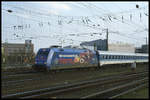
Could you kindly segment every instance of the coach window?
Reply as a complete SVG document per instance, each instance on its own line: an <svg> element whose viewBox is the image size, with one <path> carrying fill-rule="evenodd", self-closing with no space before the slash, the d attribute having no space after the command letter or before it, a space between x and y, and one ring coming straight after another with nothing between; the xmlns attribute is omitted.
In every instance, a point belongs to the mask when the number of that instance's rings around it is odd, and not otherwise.
<svg viewBox="0 0 150 100"><path fill-rule="evenodd" d="M106 59L106 56L104 54L103 58Z"/></svg>
<svg viewBox="0 0 150 100"><path fill-rule="evenodd" d="M113 59L113 55L111 55L111 59Z"/></svg>
<svg viewBox="0 0 150 100"><path fill-rule="evenodd" d="M112 59L114 59L114 56L112 56Z"/></svg>
<svg viewBox="0 0 150 100"><path fill-rule="evenodd" d="M105 59L107 59L107 55L105 55Z"/></svg>
<svg viewBox="0 0 150 100"><path fill-rule="evenodd" d="M109 55L107 55L107 59L109 59Z"/></svg>
<svg viewBox="0 0 150 100"><path fill-rule="evenodd" d="M110 59L110 55L108 55L108 59Z"/></svg>
<svg viewBox="0 0 150 100"><path fill-rule="evenodd" d="M108 59L110 59L110 55L109 54Z"/></svg>
<svg viewBox="0 0 150 100"><path fill-rule="evenodd" d="M109 59L109 55L107 55L107 59Z"/></svg>
<svg viewBox="0 0 150 100"><path fill-rule="evenodd" d="M103 59L103 55L101 55L100 58Z"/></svg>
<svg viewBox="0 0 150 100"><path fill-rule="evenodd" d="M111 55L110 54L109 59L111 59Z"/></svg>
<svg viewBox="0 0 150 100"><path fill-rule="evenodd" d="M117 59L115 57L117 56L114 55L114 59Z"/></svg>
<svg viewBox="0 0 150 100"><path fill-rule="evenodd" d="M107 59L107 55L105 55L105 59Z"/></svg>
<svg viewBox="0 0 150 100"><path fill-rule="evenodd" d="M104 59L104 55L102 55L101 58Z"/></svg>
<svg viewBox="0 0 150 100"><path fill-rule="evenodd" d="M117 56L115 54L115 59L117 59Z"/></svg>
<svg viewBox="0 0 150 100"><path fill-rule="evenodd" d="M107 59L107 55L105 55L105 59Z"/></svg>
<svg viewBox="0 0 150 100"><path fill-rule="evenodd" d="M106 59L109 59L109 56L107 54Z"/></svg>
<svg viewBox="0 0 150 100"><path fill-rule="evenodd" d="M117 55L116 57L115 55L115 59L118 59Z"/></svg>
<svg viewBox="0 0 150 100"><path fill-rule="evenodd" d="M103 55L103 59L105 59L105 55Z"/></svg>

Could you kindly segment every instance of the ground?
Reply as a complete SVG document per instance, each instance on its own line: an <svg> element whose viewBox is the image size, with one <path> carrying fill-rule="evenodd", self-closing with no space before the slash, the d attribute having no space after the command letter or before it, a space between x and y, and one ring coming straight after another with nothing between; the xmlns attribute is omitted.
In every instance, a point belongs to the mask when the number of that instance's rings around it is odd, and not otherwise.
<svg viewBox="0 0 150 100"><path fill-rule="evenodd" d="M135 98L141 99L139 98L148 99L149 97L149 90L148 86L146 87L144 87L134 91L126 94L119 97L117 98L124 98L122 99L127 98L125 99L129 98L133 99L133 98L137 99Z"/></svg>

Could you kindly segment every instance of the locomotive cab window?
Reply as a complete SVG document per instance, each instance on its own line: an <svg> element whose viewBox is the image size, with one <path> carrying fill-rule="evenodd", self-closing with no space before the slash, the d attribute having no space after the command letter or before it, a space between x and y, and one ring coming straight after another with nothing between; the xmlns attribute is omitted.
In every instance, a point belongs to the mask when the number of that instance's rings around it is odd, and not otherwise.
<svg viewBox="0 0 150 100"><path fill-rule="evenodd" d="M50 51L39 51L37 55L40 56L48 56L49 52Z"/></svg>

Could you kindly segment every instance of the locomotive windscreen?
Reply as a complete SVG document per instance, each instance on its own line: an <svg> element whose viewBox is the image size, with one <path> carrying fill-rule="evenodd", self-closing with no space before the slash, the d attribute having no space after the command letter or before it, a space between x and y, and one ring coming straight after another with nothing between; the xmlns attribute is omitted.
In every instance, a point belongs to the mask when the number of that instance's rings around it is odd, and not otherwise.
<svg viewBox="0 0 150 100"><path fill-rule="evenodd" d="M40 57L48 58L47 57L49 53L50 49L40 49L37 54L38 59Z"/></svg>
<svg viewBox="0 0 150 100"><path fill-rule="evenodd" d="M48 56L49 52L50 51L39 51L37 55L40 56Z"/></svg>

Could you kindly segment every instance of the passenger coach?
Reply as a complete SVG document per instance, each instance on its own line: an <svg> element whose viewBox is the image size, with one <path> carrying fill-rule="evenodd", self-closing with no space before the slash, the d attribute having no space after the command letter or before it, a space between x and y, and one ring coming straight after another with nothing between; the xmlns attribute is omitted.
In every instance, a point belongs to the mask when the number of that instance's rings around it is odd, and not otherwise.
<svg viewBox="0 0 150 100"><path fill-rule="evenodd" d="M100 56L99 60L100 58L99 62L101 66L107 64L115 64L128 63L132 63L137 62L135 63L144 62L148 62L148 54L144 54L134 53L129 53L119 52L121 53L116 52L104 51L98 51Z"/></svg>

